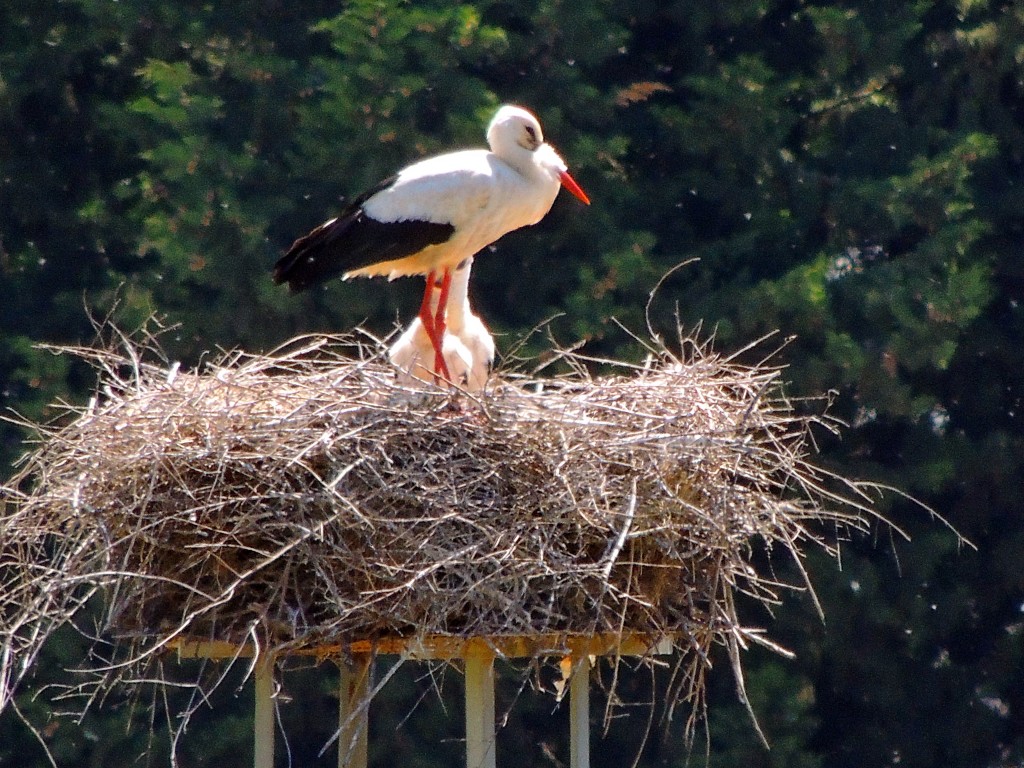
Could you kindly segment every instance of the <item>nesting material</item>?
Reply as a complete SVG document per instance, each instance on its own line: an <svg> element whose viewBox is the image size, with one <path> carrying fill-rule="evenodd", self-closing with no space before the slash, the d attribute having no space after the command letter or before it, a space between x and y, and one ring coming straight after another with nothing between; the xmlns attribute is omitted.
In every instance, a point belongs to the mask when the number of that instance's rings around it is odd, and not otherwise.
<svg viewBox="0 0 1024 768"><path fill-rule="evenodd" d="M8 487L2 526L0 617L6 648L21 643L2 663L12 679L19 675L12 665L51 626L68 620L94 590L103 598L106 636L128 638L141 653L187 636L287 650L398 636L486 636L639 632L667 638L699 660L718 642L733 651L759 633L744 627L735 607L738 590L768 603L777 600L778 575L758 572L753 554L779 547L800 564L802 547L836 526L862 526L868 513L853 484L843 486L854 504L833 491L835 481L808 461L811 419L798 414L782 393L777 368L742 366L689 341L682 360L665 352L643 369L616 363L618 373L591 378L581 360L565 354L576 372L559 378L504 377L476 397L435 388L415 392L399 387L381 351L336 338L306 339L270 356L228 355L197 374L180 371L150 350L124 341L116 348L63 350L87 358L99 369L100 387L88 407L73 409L63 425L40 428L39 443Z"/></svg>

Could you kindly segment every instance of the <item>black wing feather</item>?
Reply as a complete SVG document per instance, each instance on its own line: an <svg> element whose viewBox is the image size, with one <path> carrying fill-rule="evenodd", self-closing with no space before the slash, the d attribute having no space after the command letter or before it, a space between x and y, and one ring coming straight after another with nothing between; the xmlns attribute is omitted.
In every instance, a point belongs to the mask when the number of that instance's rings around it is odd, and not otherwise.
<svg viewBox="0 0 1024 768"><path fill-rule="evenodd" d="M337 218L319 226L303 237L298 238L274 266L273 277L276 284L287 283L293 291L300 291L348 272L380 262L411 256L429 246L447 241L455 230L452 224L413 220L394 222L380 222L368 216L363 209L363 204L373 195L391 185L396 177L393 176L362 194L347 205Z"/></svg>

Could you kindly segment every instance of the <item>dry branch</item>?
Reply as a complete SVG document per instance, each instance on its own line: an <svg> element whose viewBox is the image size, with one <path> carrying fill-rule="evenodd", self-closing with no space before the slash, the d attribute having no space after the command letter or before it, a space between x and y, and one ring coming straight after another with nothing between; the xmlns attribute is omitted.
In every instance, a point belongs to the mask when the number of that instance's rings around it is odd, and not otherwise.
<svg viewBox="0 0 1024 768"><path fill-rule="evenodd" d="M116 348L63 350L89 359L100 371L98 394L60 426L40 428L39 444L7 487L0 532L0 693L10 689L52 628L69 621L97 589L105 606L102 632L132 649L123 662L133 677L155 652L184 637L216 639L284 650L395 636L473 636L642 632L671 638L690 661L679 698L700 701L706 660L713 644L723 645L738 663L739 648L760 636L742 625L735 606L737 590L774 603L780 584L753 568L753 551L779 547L801 562L803 547L830 526L864 527L871 512L853 484L837 482L809 460L809 428L819 418L801 417L784 397L777 368L741 366L688 341L685 361L665 353L645 369L620 365L618 375L591 378L582 366L564 378L506 377L478 399L434 389L415 393L399 388L381 355L348 339L303 339L270 356L229 355L196 375L168 365L153 349L121 340Z"/></svg>

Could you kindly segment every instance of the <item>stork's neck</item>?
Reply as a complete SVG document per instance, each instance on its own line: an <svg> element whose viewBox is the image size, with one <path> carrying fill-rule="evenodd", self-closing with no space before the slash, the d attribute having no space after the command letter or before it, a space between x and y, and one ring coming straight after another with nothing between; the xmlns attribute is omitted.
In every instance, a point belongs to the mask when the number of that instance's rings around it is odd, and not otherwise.
<svg viewBox="0 0 1024 768"><path fill-rule="evenodd" d="M465 319L471 312L471 308L469 304L468 297L463 296L459 301L457 297L450 298L447 307L447 322L448 326L453 332L457 332L465 326Z"/></svg>
<svg viewBox="0 0 1024 768"><path fill-rule="evenodd" d="M448 324L451 328L456 329L463 327L466 315L471 312L468 296L468 283L473 259L469 259L465 264L454 270L452 277L446 310Z"/></svg>
<svg viewBox="0 0 1024 768"><path fill-rule="evenodd" d="M506 165L525 178L531 179L538 175L538 169L535 162L534 152L514 144L507 147L499 145L491 151Z"/></svg>

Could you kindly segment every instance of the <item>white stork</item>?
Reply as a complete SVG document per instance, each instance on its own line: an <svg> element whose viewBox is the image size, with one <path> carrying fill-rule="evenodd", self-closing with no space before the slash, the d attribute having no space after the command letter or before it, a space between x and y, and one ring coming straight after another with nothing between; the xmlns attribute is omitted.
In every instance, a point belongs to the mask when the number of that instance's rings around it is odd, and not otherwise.
<svg viewBox="0 0 1024 768"><path fill-rule="evenodd" d="M465 387L466 391L477 392L484 388L493 363L495 352L494 340L479 317L472 312L468 296L468 284L473 260L471 256L453 270L445 313L446 329L442 339L443 357L453 383ZM437 380L443 373L436 364L432 342L420 317L417 317L389 350L389 359L399 369L398 382L404 385L414 384L415 380L426 381ZM436 305L432 305L431 310L436 318Z"/></svg>
<svg viewBox="0 0 1024 768"><path fill-rule="evenodd" d="M586 205L590 201L568 172L566 164L544 140L538 118L520 107L505 105L498 110L487 129L489 148L452 152L416 162L353 200L341 213L295 241L274 266L273 279L299 291L334 277L426 275L427 281L419 316L435 353L435 369L451 382L442 347L452 269L508 232L538 222L549 211L562 184ZM440 289L435 312L432 297L436 277L440 275Z"/></svg>

